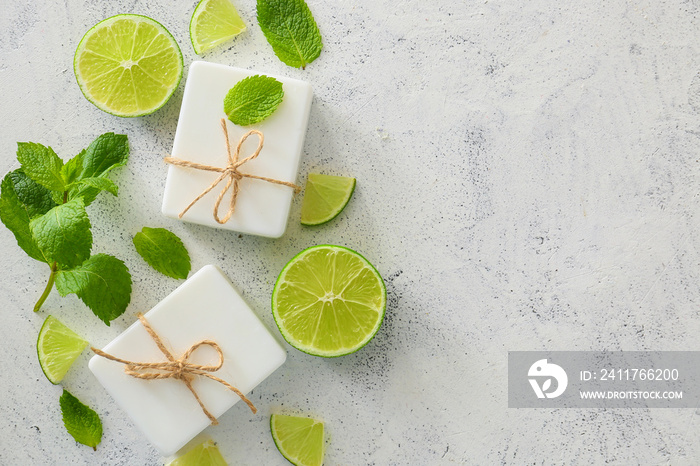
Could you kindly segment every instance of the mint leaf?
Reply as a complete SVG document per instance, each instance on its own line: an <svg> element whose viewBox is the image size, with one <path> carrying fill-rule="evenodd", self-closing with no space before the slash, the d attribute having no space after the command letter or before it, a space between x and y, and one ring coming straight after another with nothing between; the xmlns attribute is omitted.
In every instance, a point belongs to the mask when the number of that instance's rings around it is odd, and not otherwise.
<svg viewBox="0 0 700 466"><path fill-rule="evenodd" d="M20 168L7 174L11 182L20 202L25 206L30 217L33 217L44 214L57 205L52 199L51 192L47 189L30 179Z"/></svg>
<svg viewBox="0 0 700 466"><path fill-rule="evenodd" d="M134 246L143 259L156 270L167 276L178 279L186 279L191 269L190 258L188 252L179 237L167 230L162 228L154 228L144 227L141 232L137 233L133 239Z"/></svg>
<svg viewBox="0 0 700 466"><path fill-rule="evenodd" d="M69 185L77 180L83 169L83 160L84 154L86 151L85 149L65 163L61 169L61 173L64 179L66 184Z"/></svg>
<svg viewBox="0 0 700 466"><path fill-rule="evenodd" d="M224 100L224 111L233 123L242 126L252 125L269 117L278 107L282 101L284 95L282 83L271 77L260 75L256 75L245 78L237 83L234 87L229 90Z"/></svg>
<svg viewBox="0 0 700 466"><path fill-rule="evenodd" d="M264 34L279 59L284 63L292 67L305 69L306 64L313 62L320 54L322 47L322 39L316 23L307 5L304 0L257 0L257 19Z"/></svg>
<svg viewBox="0 0 700 466"><path fill-rule="evenodd" d="M70 270L59 270L56 275L55 285L62 297L74 292L92 311L95 315L108 325L115 319L123 314L130 301L132 283L128 268L121 260L106 254L96 254L79 266Z"/></svg>
<svg viewBox="0 0 700 466"><path fill-rule="evenodd" d="M29 228L38 248L49 263L57 262L61 267L74 267L80 265L89 257L92 246L92 235L90 230L91 226L82 199L75 199L51 209L45 214L30 221Z"/></svg>
<svg viewBox="0 0 700 466"><path fill-rule="evenodd" d="M61 173L63 162L53 150L40 144L28 142L24 143L18 143L17 158L20 163L25 174L31 179L50 190L55 191L64 191L65 186L65 182Z"/></svg>
<svg viewBox="0 0 700 466"><path fill-rule="evenodd" d="M85 205L90 205L102 190L107 190L116 196L116 186L106 189L104 181L89 181L81 184L75 182L93 178L98 178L106 179L106 175L113 169L126 164L129 156L128 136L111 133L105 133L97 138L83 151L65 164L64 177L70 182L68 199L83 198Z"/></svg>
<svg viewBox="0 0 700 466"><path fill-rule="evenodd" d="M125 135L110 133L105 133L94 140L83 153L79 154L82 159L82 164L83 168L77 179L100 176L114 168L125 165L128 159L129 153L128 137Z"/></svg>
<svg viewBox="0 0 700 466"><path fill-rule="evenodd" d="M96 412L82 403L65 389L59 400L64 424L67 431L77 442L95 449L97 445L101 442L102 434L102 424Z"/></svg>
<svg viewBox="0 0 700 466"><path fill-rule="evenodd" d="M84 178L74 182L69 187L69 191L75 193L74 195L78 195L81 193L85 194L88 190L84 188L94 188L98 193L101 191L107 191L117 197L118 192L118 188L116 184L108 178L100 176L101 177L94 177ZM69 198L71 197L69 193Z"/></svg>
<svg viewBox="0 0 700 466"><path fill-rule="evenodd" d="M19 246L33 259L43 262L48 262L34 240L29 226L31 218L52 202L47 190L29 179L21 170L15 170L4 177L0 186L0 219L14 235ZM22 203L22 198L29 200L30 204ZM45 199L48 194L48 201ZM36 192L32 193L33 188Z"/></svg>

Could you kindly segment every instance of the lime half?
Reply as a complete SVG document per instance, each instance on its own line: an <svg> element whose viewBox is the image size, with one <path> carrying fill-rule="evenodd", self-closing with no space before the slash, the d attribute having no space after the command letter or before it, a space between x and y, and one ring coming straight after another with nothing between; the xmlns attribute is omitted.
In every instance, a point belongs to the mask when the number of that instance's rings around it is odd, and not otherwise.
<svg viewBox="0 0 700 466"><path fill-rule="evenodd" d="M310 418L276 414L272 414L270 420L270 426L273 439L279 451L288 461L297 466L322 466L325 451L324 436L324 426L322 422Z"/></svg>
<svg viewBox="0 0 700 466"><path fill-rule="evenodd" d="M210 439L199 444L180 457L167 464L167 466L227 466L227 462L224 459L215 443Z"/></svg>
<svg viewBox="0 0 700 466"><path fill-rule="evenodd" d="M189 27L190 36L193 47L196 53L200 54L209 50L231 39L246 29L245 23L243 22L233 4L228 0L201 0L195 9L192 16Z"/></svg>
<svg viewBox="0 0 700 466"><path fill-rule="evenodd" d="M309 354L325 357L337 357L357 351L371 340L380 327L384 317L386 304L386 291L384 283L378 272L366 259L356 252L340 246L322 245L306 249L294 257L282 270L276 282L272 295L272 313L282 336L294 347Z"/></svg>
<svg viewBox="0 0 700 466"><path fill-rule="evenodd" d="M158 22L145 16L126 14L111 17L100 22L86 33L77 47L74 59L74 71L81 90L88 100L102 110L111 114L122 117L132 117L150 114L164 105L176 89L181 79L183 71L183 61L180 49L171 34Z"/></svg>
<svg viewBox="0 0 700 466"><path fill-rule="evenodd" d="M344 209L351 197L354 191L356 183L355 178L310 173L308 177L301 209L301 223L304 225L317 225L325 223L333 219Z"/></svg>
<svg viewBox="0 0 700 466"><path fill-rule="evenodd" d="M37 352L40 365L44 373L50 382L57 385L64 377L69 369L89 343L83 339L68 327L52 316L48 316L45 320L40 330L37 342Z"/></svg>

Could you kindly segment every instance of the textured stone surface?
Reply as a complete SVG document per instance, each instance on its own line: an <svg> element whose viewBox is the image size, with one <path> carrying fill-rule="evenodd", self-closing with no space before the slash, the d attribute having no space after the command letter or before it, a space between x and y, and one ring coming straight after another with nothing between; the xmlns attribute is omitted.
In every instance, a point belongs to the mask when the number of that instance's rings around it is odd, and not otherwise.
<svg viewBox="0 0 700 466"><path fill-rule="evenodd" d="M250 396L261 412L254 417L239 403L208 430L232 465L285 464L268 434L270 412L304 412L326 420L329 436L328 465L588 463L637 464L696 464L700 462L700 416L692 410L516 410L507 408L507 350L700 350L700 252L698 203L700 180L700 37L697 33L700 5L695 1L646 2L596 1L582 3L430 0L339 2L308 0L326 44L320 58L303 71L286 67L274 55L256 23L253 0L234 1L249 29L232 43L202 57L206 60L305 80L313 84L314 96L299 181L312 171L357 177L355 196L340 217L320 228L302 228L298 222L301 198L295 199L286 235L276 241L176 222L159 214L167 166L160 160L171 147L185 81L166 106L152 116L124 120L101 112L83 98L72 74L73 51L86 30L109 15L132 12L150 16L167 26L182 47L186 67L195 58L186 30L195 1L39 1L6 3L0 16L0 173L15 168L15 142L32 141L50 145L65 159L107 130L129 134L132 152L129 164L112 177L121 185L118 199L104 194L89 208L95 241L93 252L113 253L125 261L134 276L133 300L125 315L106 328L75 297L61 298L54 291L39 314L30 311L48 277L48 268L26 257L7 230L0 227L0 338L2 350L0 388L0 464L163 464L157 453L139 434L87 370L88 353L81 355L63 385L98 412L104 421L104 439L96 452L74 443L61 424L58 399L62 390L46 381L36 359L35 338L46 314L53 314L97 346L105 344L181 283L153 272L134 251L130 238L144 226L169 228L181 237L193 257L193 271L210 262L221 266L263 321L274 330L269 301L276 275L293 255L310 244L333 243L355 248L376 265L387 281L389 304L385 325L367 348L344 358L323 361L289 348L289 361Z"/></svg>

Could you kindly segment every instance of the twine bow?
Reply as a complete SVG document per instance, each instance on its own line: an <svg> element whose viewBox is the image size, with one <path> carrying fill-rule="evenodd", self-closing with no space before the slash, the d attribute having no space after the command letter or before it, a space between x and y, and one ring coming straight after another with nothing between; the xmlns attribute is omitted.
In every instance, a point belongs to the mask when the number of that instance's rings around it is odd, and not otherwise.
<svg viewBox="0 0 700 466"><path fill-rule="evenodd" d="M202 170L218 172L222 174L179 214L179 219L197 202L217 186L223 179L228 178L225 186L218 196L213 209L214 219L220 224L226 223L234 213L239 190L239 182L244 178L252 178L293 188L296 194L302 189L293 183L278 180L266 177L241 172L237 169L242 165L258 156L263 147L264 137L263 133L257 130L251 130L242 136L237 145L234 153L232 153L225 119L221 118L221 124L225 137L228 161L227 167L218 167L201 164L172 157L165 157L164 161L169 164ZM246 139L253 134L259 136L259 143L254 153L239 161L240 150ZM223 219L218 216L219 207L226 193L233 188L228 211Z"/></svg>
<svg viewBox="0 0 700 466"><path fill-rule="evenodd" d="M194 396L205 414L211 421L212 425L218 424L216 418L207 410L199 396L191 384L195 376L205 377L220 383L240 397L249 407L253 413L257 411L253 404L236 388L224 380L211 374L217 371L223 366L224 360L223 352L216 342L209 340L204 340L191 346L180 358L175 358L171 352L167 349L160 338L143 315L139 313L138 318L158 347L168 360L160 362L137 362L125 360L106 353L91 346L92 351L98 355L107 359L125 364L125 374L136 378L148 380L173 378L182 381ZM214 365L202 365L194 364L188 361L191 355L201 346L209 346L216 350L219 356L219 362Z"/></svg>

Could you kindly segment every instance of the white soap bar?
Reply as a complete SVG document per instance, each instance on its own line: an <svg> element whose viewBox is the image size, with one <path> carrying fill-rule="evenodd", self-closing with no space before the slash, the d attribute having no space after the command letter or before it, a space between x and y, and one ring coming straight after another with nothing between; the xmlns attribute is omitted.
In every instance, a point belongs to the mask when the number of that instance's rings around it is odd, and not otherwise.
<svg viewBox="0 0 700 466"><path fill-rule="evenodd" d="M271 116L259 124L242 127L229 122L223 109L224 98L232 87L242 79L260 73L197 60L190 65L171 157L217 167L224 167L228 164L225 141L220 122L221 118L226 118L232 152L242 136L253 128L264 133L264 146L259 156L241 166L239 171L295 184L312 101L312 88L308 83L283 77L272 76L283 84L284 97L282 102ZM213 216L213 208L218 196L225 186L226 179L189 209L181 220L251 234L277 238L283 235L286 227L293 194L293 188L244 177L240 182L240 189L233 216L223 225L216 222ZM169 165L162 208L163 215L175 218L199 195L214 182L221 173ZM240 154L240 161L254 152L258 144L258 136L252 135L246 141ZM219 217L223 218L227 211L231 194L229 190L221 204Z"/></svg>
<svg viewBox="0 0 700 466"><path fill-rule="evenodd" d="M286 352L235 290L224 274L216 266L208 265L200 270L147 313L145 317L170 351L177 358L193 345L203 340L214 340L224 353L224 366L213 374L247 394L286 361ZM172 455L211 423L192 394L182 381L174 379L148 380L138 379L125 374L124 365L95 355L89 362L89 368L108 392L132 419L134 423L164 456ZM141 323L137 321L102 350L108 354L127 360L139 362L151 362L166 361L165 357ZM218 382L202 377L196 377L192 384L207 409L217 418L240 400L237 395ZM199 347L190 360L196 364L216 364L219 356L210 347Z"/></svg>

